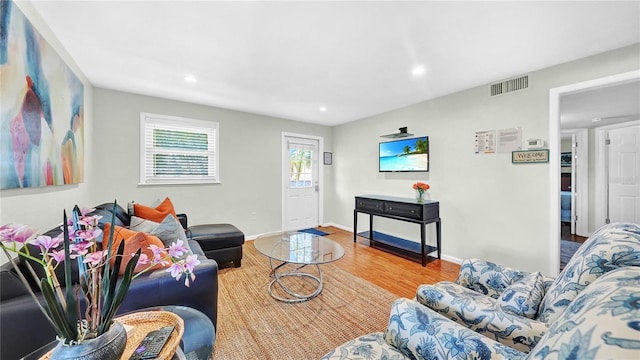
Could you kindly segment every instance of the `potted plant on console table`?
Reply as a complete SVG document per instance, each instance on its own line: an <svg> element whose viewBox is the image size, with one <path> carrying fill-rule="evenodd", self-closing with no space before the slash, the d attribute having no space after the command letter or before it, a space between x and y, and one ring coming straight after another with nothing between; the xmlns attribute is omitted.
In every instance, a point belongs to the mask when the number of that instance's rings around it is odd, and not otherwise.
<svg viewBox="0 0 640 360"><path fill-rule="evenodd" d="M194 268L199 262L194 255L185 256L187 250L180 239L167 248L149 245L153 258L141 253L141 248L134 254L123 254L126 241L120 241L117 251L113 254L114 231L110 231L108 243L100 249L97 240L102 232L98 226L101 216L89 214L93 209L80 209L75 206L70 220L64 211L62 231L57 237L35 236L35 231L24 225L11 224L0 226L0 246L8 257L21 280L55 330L59 341L51 356L56 359L119 359L126 346L126 332L123 326L113 319L127 292L132 279L149 270L162 266L178 280L185 276L185 285L189 287L189 281L195 280ZM45 306L40 302L20 268L8 252L13 252L30 261L25 261L28 275L34 278L44 298ZM72 261L77 261L79 284L73 284ZM55 271L61 264L64 268L64 284L60 284ZM30 262L41 266L45 275L40 279ZM40 247L40 255L31 253L26 243ZM120 270L124 257L131 257L121 274ZM115 210L110 224L114 224ZM118 285L119 274L123 275Z"/></svg>

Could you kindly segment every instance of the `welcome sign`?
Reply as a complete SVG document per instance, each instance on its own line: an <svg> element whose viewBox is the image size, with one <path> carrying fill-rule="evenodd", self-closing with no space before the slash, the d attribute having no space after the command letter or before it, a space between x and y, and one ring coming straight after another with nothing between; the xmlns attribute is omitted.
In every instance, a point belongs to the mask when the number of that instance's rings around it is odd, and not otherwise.
<svg viewBox="0 0 640 360"><path fill-rule="evenodd" d="M543 150L532 150L512 151L512 164L521 163L549 163L549 152L548 148Z"/></svg>

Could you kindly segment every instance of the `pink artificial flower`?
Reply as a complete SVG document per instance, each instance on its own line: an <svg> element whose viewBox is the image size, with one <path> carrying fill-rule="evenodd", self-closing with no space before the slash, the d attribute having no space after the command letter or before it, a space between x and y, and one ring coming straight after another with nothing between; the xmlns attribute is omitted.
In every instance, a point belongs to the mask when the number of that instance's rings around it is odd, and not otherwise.
<svg viewBox="0 0 640 360"><path fill-rule="evenodd" d="M184 255L187 251L187 250L182 240L177 240L177 242L172 243L169 248L168 251L169 255L174 258L178 258Z"/></svg>
<svg viewBox="0 0 640 360"><path fill-rule="evenodd" d="M65 259L65 254L64 250L52 250L49 254L56 262L57 263L63 262Z"/></svg>
<svg viewBox="0 0 640 360"><path fill-rule="evenodd" d="M1 231L0 236L0 240L4 242L15 242L23 244L28 241L35 232L36 231L24 225L5 225Z"/></svg>
<svg viewBox="0 0 640 360"><path fill-rule="evenodd" d="M138 259L136 266L151 264L151 261L146 254L142 253L141 253ZM135 254L135 253L131 255L134 256Z"/></svg>
<svg viewBox="0 0 640 360"><path fill-rule="evenodd" d="M74 235L78 238L82 239L86 241L92 240L97 238L102 232L103 231L97 228L93 229L77 230Z"/></svg>
<svg viewBox="0 0 640 360"><path fill-rule="evenodd" d="M93 243L92 241L84 241L86 242L82 242L71 244L70 246L70 250L75 252L77 254L72 254L71 258L75 258L78 256L87 254L89 249Z"/></svg>
<svg viewBox="0 0 640 360"><path fill-rule="evenodd" d="M154 259L159 259L161 256L162 252L164 252L164 249L153 244L152 244L147 247L151 250L154 256Z"/></svg>
<svg viewBox="0 0 640 360"><path fill-rule="evenodd" d="M13 238L16 232L26 227L25 225L17 224L7 224L0 226L0 241L5 242L13 242Z"/></svg>
<svg viewBox="0 0 640 360"><path fill-rule="evenodd" d="M43 253L46 253L48 250L57 248L61 243L63 240L62 238L58 237L53 238L49 236L43 235L37 237L33 240L29 242L40 247Z"/></svg>
<svg viewBox="0 0 640 360"><path fill-rule="evenodd" d="M184 267L187 272L192 273L194 272L194 268L198 265L200 264L200 262L197 258L197 255L193 254L186 257L184 264Z"/></svg>
<svg viewBox="0 0 640 360"><path fill-rule="evenodd" d="M96 251L94 252L88 253L85 257L84 263L89 263L94 266L99 266L101 263L106 254L106 252L102 251Z"/></svg>
<svg viewBox="0 0 640 360"><path fill-rule="evenodd" d="M170 272L172 277L173 277L178 281L182 275L183 269L182 260L181 262L173 263L170 267L165 270L166 272Z"/></svg>

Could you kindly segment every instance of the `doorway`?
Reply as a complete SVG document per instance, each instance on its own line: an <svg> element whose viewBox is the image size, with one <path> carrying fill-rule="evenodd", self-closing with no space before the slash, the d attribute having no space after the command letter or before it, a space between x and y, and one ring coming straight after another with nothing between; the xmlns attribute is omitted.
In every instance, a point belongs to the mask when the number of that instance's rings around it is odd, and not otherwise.
<svg viewBox="0 0 640 360"><path fill-rule="evenodd" d="M316 227L321 223L322 191L322 170L319 164L320 154L322 147L322 138L295 134L283 134L282 169L283 199L282 230L297 230Z"/></svg>
<svg viewBox="0 0 640 360"><path fill-rule="evenodd" d="M640 223L640 181L638 172L640 168L640 121L633 121L620 124L596 128L596 212L595 219L597 227L614 222L627 222Z"/></svg>
<svg viewBox="0 0 640 360"><path fill-rule="evenodd" d="M561 149L560 146L560 127L561 119L560 106L561 96L583 92L587 90L607 87L619 84L638 83L640 79L640 70L629 72L552 89L550 89L549 104L549 139L550 173L549 202L550 206L549 213L549 222L548 253L550 261L549 263L548 274L552 276L557 275L559 271L560 257L560 237L561 231L559 219L560 217L560 185L561 181L560 168ZM635 98L636 106L638 97Z"/></svg>

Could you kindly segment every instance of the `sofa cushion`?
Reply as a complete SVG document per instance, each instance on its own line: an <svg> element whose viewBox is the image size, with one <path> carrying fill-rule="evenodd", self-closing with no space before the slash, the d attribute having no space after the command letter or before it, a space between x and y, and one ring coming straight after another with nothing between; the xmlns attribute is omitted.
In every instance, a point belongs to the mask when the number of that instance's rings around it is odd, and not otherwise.
<svg viewBox="0 0 640 360"><path fill-rule="evenodd" d="M539 320L550 323L557 319L582 290L602 275L612 270L626 266L640 266L640 225L628 223L613 223L602 227L595 232L591 236L576 252L563 270L550 286L545 295L539 309Z"/></svg>
<svg viewBox="0 0 640 360"><path fill-rule="evenodd" d="M544 285L542 273L536 272L528 275L522 279L508 286L498 300L498 304L501 310L517 315L524 316L532 319L536 318L541 300L544 294Z"/></svg>
<svg viewBox="0 0 640 360"><path fill-rule="evenodd" d="M162 222L167 215L172 215L177 218L177 216L173 205L170 199L167 197L157 206L153 207L147 206L137 203L133 203L134 213L130 215L132 215L159 223Z"/></svg>
<svg viewBox="0 0 640 360"><path fill-rule="evenodd" d="M155 245L164 249L164 244L156 236L123 228L119 226L114 226L114 234L112 252L109 256L111 265L115 264L117 249L122 241L124 241L124 248L122 264L120 268L119 274L123 275L127 264L140 248L141 254L145 254L151 260L154 256L152 251L148 246ZM111 224L105 223L104 234L103 250L106 250L111 230ZM148 265L138 264L133 272L138 273L148 268ZM171 264L163 264L159 263L151 268L153 270L169 266Z"/></svg>
<svg viewBox="0 0 640 360"><path fill-rule="evenodd" d="M187 238L185 232L180 223L176 218L171 215L167 215L160 223L133 216L131 218L131 224L129 228L132 230L145 232L158 237L164 244L167 247L177 240L181 240L186 243Z"/></svg>
<svg viewBox="0 0 640 360"><path fill-rule="evenodd" d="M640 268L630 266L610 271L593 282L583 291L567 306L565 311L551 324L548 331L540 340L538 344L529 354L530 359L556 358L563 359L638 359L640 344Z"/></svg>

